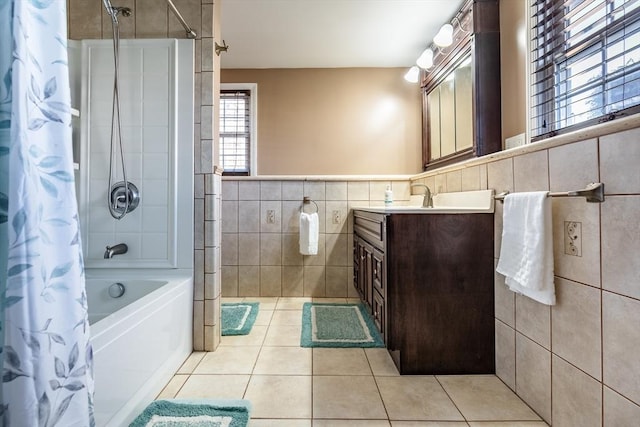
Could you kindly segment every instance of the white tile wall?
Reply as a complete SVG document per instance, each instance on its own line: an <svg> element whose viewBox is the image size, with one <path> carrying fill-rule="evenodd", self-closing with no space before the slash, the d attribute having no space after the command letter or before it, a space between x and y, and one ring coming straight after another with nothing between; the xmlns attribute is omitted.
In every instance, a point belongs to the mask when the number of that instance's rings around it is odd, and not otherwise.
<svg viewBox="0 0 640 427"><path fill-rule="evenodd" d="M111 217L106 206L109 168L113 66L112 47L110 42L89 42L85 47L90 76L87 80L85 108L88 114L83 115L86 141L81 169L86 187L83 191L85 203L80 203L85 227L84 240L87 248L86 261L88 267L114 266L127 267L176 267L177 251L175 243L177 199L176 195L177 145L176 137L178 120L169 119L178 109L176 99L169 83L175 74L168 66L175 51L171 42L165 41L152 42L143 41L139 47L128 43L121 44L120 95L123 142L127 179L140 189L141 199L138 208L119 221ZM127 253L105 261L103 255L106 246L122 242L130 246ZM119 157L113 168L115 182L123 180Z"/></svg>

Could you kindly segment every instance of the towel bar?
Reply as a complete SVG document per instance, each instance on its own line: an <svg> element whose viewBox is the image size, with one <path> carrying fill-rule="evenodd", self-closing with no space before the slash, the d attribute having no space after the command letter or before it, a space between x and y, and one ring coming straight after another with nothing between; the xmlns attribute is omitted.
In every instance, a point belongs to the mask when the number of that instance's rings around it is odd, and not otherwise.
<svg viewBox="0 0 640 427"><path fill-rule="evenodd" d="M315 205L316 209L316 213L318 213L319 212L319 208L316 202L311 199L307 196L304 196L303 200L303 204L300 208L300 212L303 212L304 210L304 205L306 205L312 203Z"/></svg>
<svg viewBox="0 0 640 427"><path fill-rule="evenodd" d="M587 202L598 203L603 203L605 198L604 191L604 183L590 183L583 189L574 191L562 192L553 192L549 193L549 197L585 197ZM494 196L494 199L503 202L505 197L510 192L506 191Z"/></svg>

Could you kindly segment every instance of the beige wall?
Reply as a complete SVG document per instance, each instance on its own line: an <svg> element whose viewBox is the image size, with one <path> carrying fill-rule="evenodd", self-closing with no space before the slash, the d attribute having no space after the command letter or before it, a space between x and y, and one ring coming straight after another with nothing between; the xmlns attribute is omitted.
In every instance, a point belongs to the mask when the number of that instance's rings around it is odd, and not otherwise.
<svg viewBox="0 0 640 427"><path fill-rule="evenodd" d="M339 68L335 69L222 69L221 83L258 83L258 174L263 175L393 174L417 173L421 171L421 104L419 87L404 80L405 68Z"/></svg>
<svg viewBox="0 0 640 427"><path fill-rule="evenodd" d="M503 140L526 131L526 75L527 37L526 6L527 2L522 0L500 0L501 64L502 129Z"/></svg>
<svg viewBox="0 0 640 427"><path fill-rule="evenodd" d="M214 40L219 40L220 29L219 20L220 2L211 0L175 0L175 4L185 19L198 35L195 44L194 139L194 313L193 344L195 350L215 350L220 341L220 326L219 321L221 280L220 263L215 260L220 257L220 218L216 216L221 210L214 207L220 204L221 177L213 172L217 156L215 150L217 138L217 119L215 118L219 83L219 59L213 52ZM120 0L114 5L132 8L132 17L119 17L122 38L185 38L185 31L163 1L155 0ZM101 0L67 0L69 39L90 39L111 38L112 34L110 18L105 12Z"/></svg>

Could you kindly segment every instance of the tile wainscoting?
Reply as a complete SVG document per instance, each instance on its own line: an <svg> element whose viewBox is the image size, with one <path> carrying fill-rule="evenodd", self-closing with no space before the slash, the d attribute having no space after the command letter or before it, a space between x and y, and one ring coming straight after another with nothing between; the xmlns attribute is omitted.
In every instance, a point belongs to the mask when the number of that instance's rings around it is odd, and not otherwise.
<svg viewBox="0 0 640 427"><path fill-rule="evenodd" d="M528 146L511 154L504 152L491 159L477 159L462 168L423 174L413 181L426 184L437 192L492 188L497 191L566 191L583 188L589 182L604 182L606 197L604 204L587 203L581 198L553 198L554 256L557 305L550 307L509 291L502 275L495 275L496 368L498 376L549 423L555 426L633 426L640 417L640 328L640 229L637 222L640 212L640 127L602 136L592 135L584 139L559 145L553 142ZM502 205L497 202L495 220L495 262L499 258L502 227ZM569 227L580 227L581 237L572 249L565 237Z"/></svg>
<svg viewBox="0 0 640 427"><path fill-rule="evenodd" d="M351 210L353 206L383 205L386 186L391 185L394 195L394 204L407 204L410 192L408 177L401 180L393 179L339 180L252 178L240 178L224 177L222 184L222 292L225 297L250 296L358 297L352 285L352 245L353 237ZM299 214L304 196L310 197L317 205L319 217L319 243L318 254L314 256L304 256L299 253ZM315 211L315 204L305 205L305 212ZM272 210L272 219L267 218Z"/></svg>

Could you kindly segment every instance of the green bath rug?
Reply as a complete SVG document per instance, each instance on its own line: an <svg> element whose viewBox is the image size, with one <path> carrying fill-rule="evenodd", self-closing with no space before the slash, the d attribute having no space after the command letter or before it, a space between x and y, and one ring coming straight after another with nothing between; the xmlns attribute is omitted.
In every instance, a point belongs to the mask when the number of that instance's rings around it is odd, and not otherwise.
<svg viewBox="0 0 640 427"><path fill-rule="evenodd" d="M303 307L301 343L301 347L384 347L384 343L370 316L361 304L327 304L305 303Z"/></svg>
<svg viewBox="0 0 640 427"><path fill-rule="evenodd" d="M249 334L258 314L259 304L258 302L253 302L249 303L221 303L221 322L222 326L221 333L223 336L238 335L245 335Z"/></svg>
<svg viewBox="0 0 640 427"><path fill-rule="evenodd" d="M128 427L247 427L251 405L247 400L217 400L195 399L169 399L153 401L144 410Z"/></svg>

